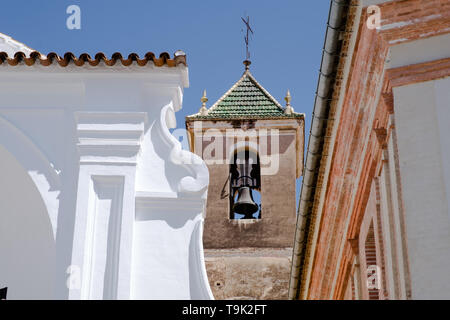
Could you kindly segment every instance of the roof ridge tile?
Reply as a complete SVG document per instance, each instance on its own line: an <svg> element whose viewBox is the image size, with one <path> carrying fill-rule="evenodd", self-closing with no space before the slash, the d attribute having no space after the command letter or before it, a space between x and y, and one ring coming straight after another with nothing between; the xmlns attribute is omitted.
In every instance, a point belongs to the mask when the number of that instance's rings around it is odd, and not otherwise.
<svg viewBox="0 0 450 320"><path fill-rule="evenodd" d="M28 58L25 52L20 51L15 53L13 57L8 56L7 52L0 52L0 65L5 62L11 66L19 65L22 61L26 65L30 66L38 62L43 66L47 66L58 63L61 67L66 67L72 62L77 66L82 66L86 63L92 66L97 66L102 61L108 66L114 66L119 60L123 66L131 66L135 61L138 66L145 66L149 61L153 61L154 65L159 67L165 65L169 67L175 67L181 64L187 66L185 54L174 54L174 58L171 58L167 52L162 52L157 58L153 52L147 52L142 59L141 59L137 53L130 53L127 58L123 58L122 54L118 52L113 53L110 60L104 53L98 51L95 55L93 60L88 53L83 53L76 57L76 55L71 52L67 52L61 57L56 53L52 52L46 55L46 56L37 51L31 52Z"/></svg>

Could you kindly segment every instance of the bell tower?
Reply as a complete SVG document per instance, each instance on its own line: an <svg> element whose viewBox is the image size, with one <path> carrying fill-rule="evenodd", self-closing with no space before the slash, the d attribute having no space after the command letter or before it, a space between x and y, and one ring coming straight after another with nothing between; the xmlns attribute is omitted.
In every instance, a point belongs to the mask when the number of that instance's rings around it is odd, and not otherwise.
<svg viewBox="0 0 450 320"><path fill-rule="evenodd" d="M302 175L304 142L304 114L293 112L289 90L285 98L286 103L284 107L261 86L250 71L250 61L246 60L244 74L218 101L208 108L206 90L201 98L202 106L197 114L186 117L186 127L191 151L203 158L208 166L210 176L203 241L208 277L215 299L287 299L288 286L296 217L296 179Z"/></svg>

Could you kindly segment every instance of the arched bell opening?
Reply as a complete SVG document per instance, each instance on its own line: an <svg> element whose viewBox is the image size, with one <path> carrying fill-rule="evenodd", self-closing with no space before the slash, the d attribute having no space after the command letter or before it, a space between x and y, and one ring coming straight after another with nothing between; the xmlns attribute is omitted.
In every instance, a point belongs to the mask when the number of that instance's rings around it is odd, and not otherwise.
<svg viewBox="0 0 450 320"><path fill-rule="evenodd" d="M261 198L260 194L261 190L260 165L259 155L248 148L235 151L230 166L230 219L261 219Z"/></svg>

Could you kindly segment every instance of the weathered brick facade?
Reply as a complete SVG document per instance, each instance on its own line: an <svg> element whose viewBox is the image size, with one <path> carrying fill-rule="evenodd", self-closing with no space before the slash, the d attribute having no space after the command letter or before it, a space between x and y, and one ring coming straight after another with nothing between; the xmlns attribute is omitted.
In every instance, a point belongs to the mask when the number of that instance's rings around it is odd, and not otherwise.
<svg viewBox="0 0 450 320"><path fill-rule="evenodd" d="M369 29L366 23L368 16L366 8L358 8L354 0L348 10L347 24L343 35L344 39L330 107L329 116L309 227L303 265L298 276L300 284L299 299L354 299L355 295L361 299L411 299L411 280L405 230L405 216L402 192L402 179L399 169L394 113L393 88L404 85L446 77L450 76L450 59L446 58L394 68L390 68L390 54L394 46L450 33L450 0L408 0L386 2L378 5L381 10L381 29ZM378 267L379 285L377 291L367 288L367 263L375 263ZM387 244L393 249L385 250Z"/></svg>

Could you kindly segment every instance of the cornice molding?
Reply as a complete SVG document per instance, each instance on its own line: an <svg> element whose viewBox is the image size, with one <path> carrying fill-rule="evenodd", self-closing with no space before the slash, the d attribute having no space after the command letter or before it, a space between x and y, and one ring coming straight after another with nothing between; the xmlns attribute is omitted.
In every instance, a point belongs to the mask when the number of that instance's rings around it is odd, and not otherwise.
<svg viewBox="0 0 450 320"><path fill-rule="evenodd" d="M130 112L77 112L74 114L77 127L77 135L78 141L77 146L80 157L80 163L87 164L124 164L137 165L137 157L140 150L144 132L147 121L147 114L140 112L128 113Z"/></svg>

